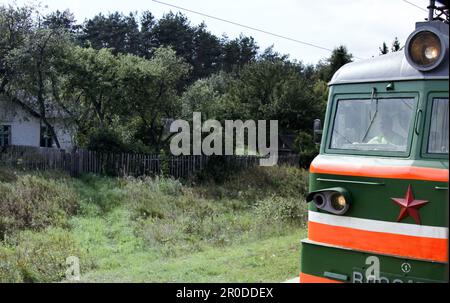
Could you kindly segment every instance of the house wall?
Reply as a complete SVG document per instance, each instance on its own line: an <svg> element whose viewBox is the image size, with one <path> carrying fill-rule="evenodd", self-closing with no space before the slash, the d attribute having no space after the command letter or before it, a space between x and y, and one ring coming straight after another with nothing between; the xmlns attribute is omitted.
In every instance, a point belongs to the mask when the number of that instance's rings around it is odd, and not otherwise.
<svg viewBox="0 0 450 303"><path fill-rule="evenodd" d="M18 105L4 99L0 98L0 124L11 125L11 145L31 146L40 147L40 130L41 124L39 119L30 115ZM54 127L62 149L70 149L73 145L73 141L72 136L73 132L65 123L54 121L50 121Z"/></svg>

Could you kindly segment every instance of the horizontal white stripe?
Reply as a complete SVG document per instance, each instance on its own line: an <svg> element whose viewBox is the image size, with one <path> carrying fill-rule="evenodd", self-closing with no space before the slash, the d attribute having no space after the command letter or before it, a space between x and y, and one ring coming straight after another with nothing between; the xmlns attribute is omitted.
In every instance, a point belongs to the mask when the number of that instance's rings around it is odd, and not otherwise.
<svg viewBox="0 0 450 303"><path fill-rule="evenodd" d="M443 239L448 239L448 228L444 227L425 226L421 225L401 223L390 222L358 218L345 216L341 216L309 211L308 214L308 221L319 223L336 226L351 228L367 231L388 233L420 237Z"/></svg>

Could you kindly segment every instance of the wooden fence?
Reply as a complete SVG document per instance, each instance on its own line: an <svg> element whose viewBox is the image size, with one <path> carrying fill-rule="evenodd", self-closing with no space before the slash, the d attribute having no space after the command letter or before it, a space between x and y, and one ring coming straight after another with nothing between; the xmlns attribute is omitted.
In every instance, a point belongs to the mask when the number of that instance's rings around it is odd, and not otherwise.
<svg viewBox="0 0 450 303"><path fill-rule="evenodd" d="M208 156L172 156L162 157L158 155L130 154L104 153L80 149L69 152L61 150L49 148L41 148L22 146L8 146L0 149L0 165L10 166L18 169L31 170L60 170L68 172L71 176L78 176L85 173L92 173L102 175L125 176L147 176L158 175L164 172L176 178L187 178L204 169L212 157ZM232 162L240 168L247 168L259 164L259 157L255 156L220 156L223 161ZM298 155L286 155L284 156L279 156L278 164L284 164L298 166L300 160Z"/></svg>

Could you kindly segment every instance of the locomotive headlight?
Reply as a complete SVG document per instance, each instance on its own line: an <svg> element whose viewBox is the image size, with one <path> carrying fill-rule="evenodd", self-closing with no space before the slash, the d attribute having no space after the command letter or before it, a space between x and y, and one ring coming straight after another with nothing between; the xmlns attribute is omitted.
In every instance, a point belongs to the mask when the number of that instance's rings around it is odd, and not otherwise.
<svg viewBox="0 0 450 303"><path fill-rule="evenodd" d="M328 188L312 192L309 193L306 197L306 202L313 202L316 208L330 213L332 214L341 215L345 214L348 210L350 206L351 202L351 197L349 192L345 188L339 187L335 187L333 188Z"/></svg>
<svg viewBox="0 0 450 303"><path fill-rule="evenodd" d="M331 197L331 205L336 211L340 212L344 210L346 208L347 204L345 197L342 194L338 193L334 193Z"/></svg>
<svg viewBox="0 0 450 303"><path fill-rule="evenodd" d="M442 61L445 54L445 43L440 33L436 32L433 28L422 28L414 32L408 38L406 45L406 58L413 67L421 71L428 71L437 67Z"/></svg>

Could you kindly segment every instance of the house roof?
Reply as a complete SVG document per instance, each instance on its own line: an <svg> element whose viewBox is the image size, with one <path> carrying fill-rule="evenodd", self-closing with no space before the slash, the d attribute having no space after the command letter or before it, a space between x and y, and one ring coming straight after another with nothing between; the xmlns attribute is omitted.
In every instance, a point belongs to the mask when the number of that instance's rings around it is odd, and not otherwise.
<svg viewBox="0 0 450 303"><path fill-rule="evenodd" d="M28 98L26 105L30 108L25 108L22 103L16 102L4 95L0 95L0 102L3 101L9 102L23 108L27 112L31 115L36 116L34 117L40 118L39 114L33 114L33 112L40 113L40 110L36 101L31 98L27 96L17 96L22 99ZM60 107L52 102L45 102L45 117L49 119L66 119L71 117L66 112Z"/></svg>

